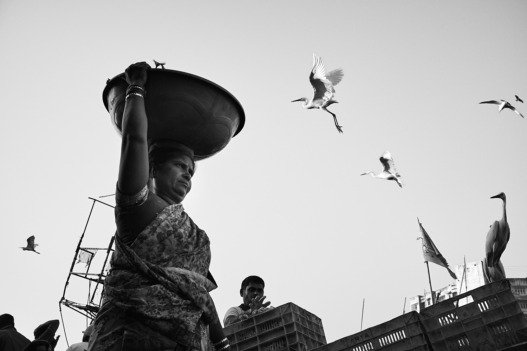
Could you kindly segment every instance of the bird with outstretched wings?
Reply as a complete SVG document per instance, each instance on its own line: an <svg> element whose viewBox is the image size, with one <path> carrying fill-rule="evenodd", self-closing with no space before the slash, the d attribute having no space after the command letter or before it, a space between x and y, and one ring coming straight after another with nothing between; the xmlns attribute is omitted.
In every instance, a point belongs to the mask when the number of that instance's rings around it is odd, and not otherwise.
<svg viewBox="0 0 527 351"><path fill-rule="evenodd" d="M338 102L333 99L335 92L334 86L338 84L343 78L343 69L335 69L326 74L326 70L321 58L314 54L313 55L313 65L309 77L310 82L314 91L313 99L309 99L304 97L294 100L291 102L303 101L303 107L307 109L321 109L332 115L335 126L339 133L342 133L342 126L338 124L336 114L327 109L329 106Z"/></svg>
<svg viewBox="0 0 527 351"><path fill-rule="evenodd" d="M41 254L35 250L35 247L39 245L35 243L35 236L33 235L27 238L27 243L26 247L20 247L25 251L32 251L38 254Z"/></svg>
<svg viewBox="0 0 527 351"><path fill-rule="evenodd" d="M493 104L498 105L498 111L500 112L504 109L510 109L521 117L524 118L524 116L511 104L507 101L502 99L498 100L493 100L483 101L478 104Z"/></svg>
<svg viewBox="0 0 527 351"><path fill-rule="evenodd" d="M343 76L343 69L337 69L333 70L326 74L326 70L321 57L319 57L315 54L313 54L313 65L312 70L310 74L309 79L314 91L313 101L319 100L323 100L323 104L328 102L333 98L335 91L334 87L342 80Z"/></svg>

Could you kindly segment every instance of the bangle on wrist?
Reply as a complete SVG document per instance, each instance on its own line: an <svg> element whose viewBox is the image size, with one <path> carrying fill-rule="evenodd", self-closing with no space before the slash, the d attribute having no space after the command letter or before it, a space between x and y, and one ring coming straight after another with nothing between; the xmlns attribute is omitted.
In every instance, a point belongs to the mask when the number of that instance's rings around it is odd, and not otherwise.
<svg viewBox="0 0 527 351"><path fill-rule="evenodd" d="M228 338L225 338L220 341L216 343L213 344L215 350L218 351L222 351L227 349L231 347L230 346Z"/></svg>
<svg viewBox="0 0 527 351"><path fill-rule="evenodd" d="M129 85L127 89L126 90L126 95L128 95L131 93L138 93L144 96L146 93L145 89L140 86L136 85Z"/></svg>
<svg viewBox="0 0 527 351"><path fill-rule="evenodd" d="M136 84L133 84L129 85L127 89L137 89L143 91L141 92L146 92L143 86L141 86Z"/></svg>
<svg viewBox="0 0 527 351"><path fill-rule="evenodd" d="M134 92L130 92L132 93L128 93L125 98L125 100L127 100L132 96L137 96L143 98L145 97L142 94Z"/></svg>
<svg viewBox="0 0 527 351"><path fill-rule="evenodd" d="M225 338L213 344L216 347L220 345L221 344L229 343L229 342L228 338Z"/></svg>

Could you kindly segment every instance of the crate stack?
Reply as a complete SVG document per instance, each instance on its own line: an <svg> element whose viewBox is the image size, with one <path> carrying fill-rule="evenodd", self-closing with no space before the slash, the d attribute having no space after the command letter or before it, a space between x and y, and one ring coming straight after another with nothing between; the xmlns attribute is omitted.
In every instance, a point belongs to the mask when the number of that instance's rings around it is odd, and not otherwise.
<svg viewBox="0 0 527 351"><path fill-rule="evenodd" d="M433 350L497 350L527 342L527 321L511 291L510 284L507 280L491 283L428 307L420 311L421 319Z"/></svg>
<svg viewBox="0 0 527 351"><path fill-rule="evenodd" d="M236 323L224 328L225 333L230 342L232 351L276 351L283 350L308 351L326 344L326 340L321 320L315 315L292 303L287 303L264 313L255 316L246 320Z"/></svg>
<svg viewBox="0 0 527 351"><path fill-rule="evenodd" d="M319 348L315 351L371 351L375 350L394 351L427 351L432 350L429 346L424 329L417 312L410 312L395 318L389 321L344 338L338 340Z"/></svg>

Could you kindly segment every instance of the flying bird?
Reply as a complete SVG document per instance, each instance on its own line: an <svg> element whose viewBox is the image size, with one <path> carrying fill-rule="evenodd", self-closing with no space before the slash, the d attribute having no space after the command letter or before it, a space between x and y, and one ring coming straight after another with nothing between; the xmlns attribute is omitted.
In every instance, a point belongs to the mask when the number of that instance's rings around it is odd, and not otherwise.
<svg viewBox="0 0 527 351"><path fill-rule="evenodd" d="M20 247L25 251L32 251L38 254L41 254L35 250L35 247L39 245L37 244L35 244L35 236L33 235L27 238L27 243L26 247Z"/></svg>
<svg viewBox="0 0 527 351"><path fill-rule="evenodd" d="M525 102L517 95L515 95L515 99L517 100L514 100L522 103Z"/></svg>
<svg viewBox="0 0 527 351"><path fill-rule="evenodd" d="M384 168L381 172L377 174L372 171L369 171L361 174L361 176L369 174L373 177L388 180L393 180L402 188L403 186L400 180L401 176L396 170L393 158L390 152L386 151L379 159L382 164Z"/></svg>
<svg viewBox="0 0 527 351"><path fill-rule="evenodd" d="M166 64L163 62L159 62L155 60L153 60L154 64L155 64L155 68L161 67L161 69L165 69L164 65Z"/></svg>
<svg viewBox="0 0 527 351"><path fill-rule="evenodd" d="M312 99L304 97L294 100L291 102L303 101L303 107L307 109L321 109L332 115L336 127L339 133L342 133L342 126L339 125L335 114L327 109L328 106L339 102L333 99L335 92L334 86L336 86L342 79L344 74L342 69L336 69L327 73L321 58L313 54L313 66L310 74L309 79L314 91L314 95Z"/></svg>
<svg viewBox="0 0 527 351"><path fill-rule="evenodd" d="M499 105L499 112L501 112L504 108L510 109L520 116L520 117L524 118L524 116L513 106L508 102L505 100L501 99L499 100L492 100L480 102L479 104L494 104Z"/></svg>
<svg viewBox="0 0 527 351"><path fill-rule="evenodd" d="M507 221L506 208L506 195L502 192L490 198L498 198L502 200L503 208L503 213L502 217L499 221L495 221L491 226L486 238L486 243L485 247L487 263L488 267L496 267L499 265L501 256L505 249L510 238L510 229Z"/></svg>

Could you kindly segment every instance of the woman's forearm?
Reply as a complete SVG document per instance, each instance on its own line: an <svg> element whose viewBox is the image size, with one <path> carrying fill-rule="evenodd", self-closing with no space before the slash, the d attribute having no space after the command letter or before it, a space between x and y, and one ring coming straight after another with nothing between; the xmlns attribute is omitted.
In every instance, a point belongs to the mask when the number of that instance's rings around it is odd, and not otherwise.
<svg viewBox="0 0 527 351"><path fill-rule="evenodd" d="M146 143L147 137L148 123L144 101L144 97L138 95L132 94L127 96L123 115L122 130L123 141L126 139L130 139L136 141L145 141Z"/></svg>
<svg viewBox="0 0 527 351"><path fill-rule="evenodd" d="M129 66L125 72L126 78L129 86L125 100L125 104L122 123L122 137L121 156L119 169L118 184L119 190L125 194L134 194L141 190L148 182L149 174L148 147L148 122L146 113L144 97L146 93L143 88L147 79L147 73L149 66L145 63L138 63Z"/></svg>

